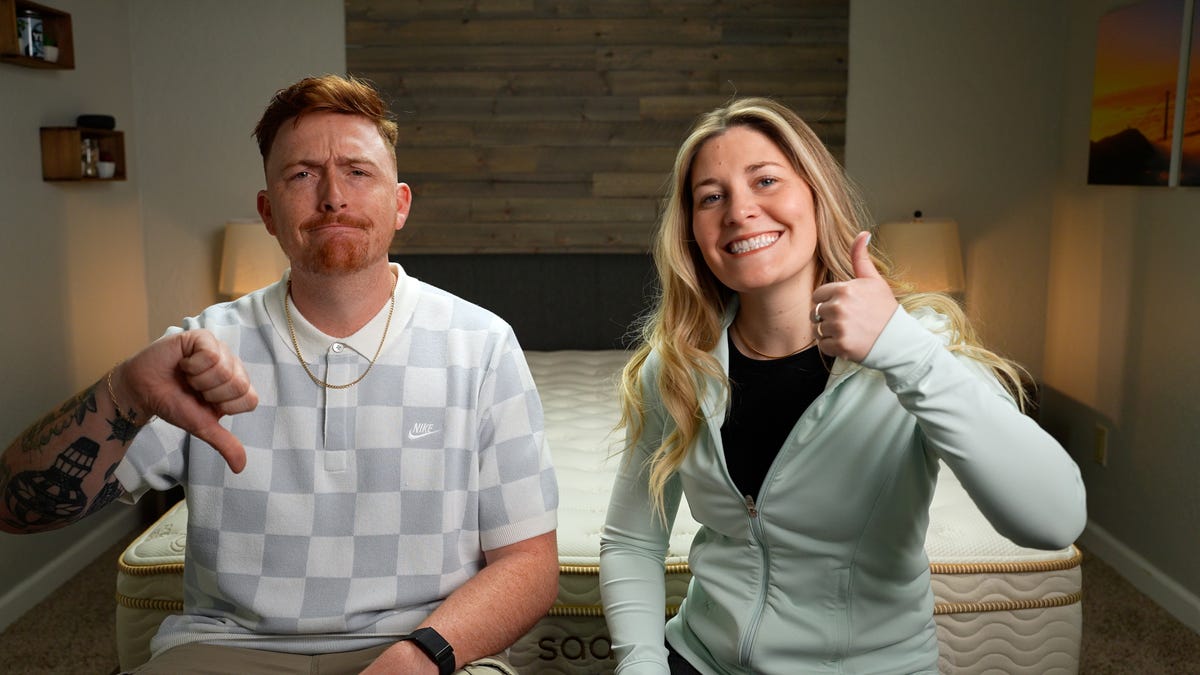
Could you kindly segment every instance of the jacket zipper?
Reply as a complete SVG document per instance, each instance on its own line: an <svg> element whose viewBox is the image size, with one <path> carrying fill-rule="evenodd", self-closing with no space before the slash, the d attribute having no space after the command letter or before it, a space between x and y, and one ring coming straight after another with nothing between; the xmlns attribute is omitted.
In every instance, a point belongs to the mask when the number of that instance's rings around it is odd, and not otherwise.
<svg viewBox="0 0 1200 675"><path fill-rule="evenodd" d="M769 551L767 544L765 534L753 496L745 494L744 499L750 521L751 531L759 544L761 553L762 572L760 578L760 586L755 608L750 621L739 645L739 663L744 667L750 668L751 662L751 652L762 617L768 589Z"/></svg>

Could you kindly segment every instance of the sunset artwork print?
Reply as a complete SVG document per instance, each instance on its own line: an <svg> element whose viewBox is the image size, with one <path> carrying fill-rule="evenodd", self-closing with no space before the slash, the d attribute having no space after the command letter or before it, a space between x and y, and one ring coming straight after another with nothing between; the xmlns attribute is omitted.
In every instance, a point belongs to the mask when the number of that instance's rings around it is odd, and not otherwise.
<svg viewBox="0 0 1200 675"><path fill-rule="evenodd" d="M1103 16L1099 22L1091 123L1088 183L1115 185L1168 185L1184 5L1184 0L1146 0L1134 5L1118 9Z"/></svg>
<svg viewBox="0 0 1200 675"><path fill-rule="evenodd" d="M1200 43L1200 13L1196 13L1192 18L1191 44L1189 46L1189 72L1185 113L1184 118L1185 122L1181 148L1181 160L1179 184L1185 186L1200 186Z"/></svg>

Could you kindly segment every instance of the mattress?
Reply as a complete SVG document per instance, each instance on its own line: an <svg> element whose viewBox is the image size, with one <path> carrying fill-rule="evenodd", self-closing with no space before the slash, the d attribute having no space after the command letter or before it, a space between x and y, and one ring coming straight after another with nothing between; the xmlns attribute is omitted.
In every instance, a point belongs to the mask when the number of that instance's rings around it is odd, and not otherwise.
<svg viewBox="0 0 1200 675"><path fill-rule="evenodd" d="M942 468L934 495L926 548L930 561L942 673L963 674L1006 672L1074 673L1078 670L1081 621L1081 555L1074 546L1051 552L1018 547L994 531L949 470ZM526 352L545 410L547 435L560 481L559 540L560 579L557 600L547 614L510 649L511 661L523 674L590 675L612 671L614 662L598 593L599 538L612 482L620 459L616 379L628 353L615 351ZM164 616L182 609L183 546L186 538L186 506L178 504L131 543L120 558L117 589L118 649L122 668L132 668L148 659L148 642ZM684 502L678 513L665 567L667 616L674 614L686 592L688 579L687 550L698 527Z"/></svg>

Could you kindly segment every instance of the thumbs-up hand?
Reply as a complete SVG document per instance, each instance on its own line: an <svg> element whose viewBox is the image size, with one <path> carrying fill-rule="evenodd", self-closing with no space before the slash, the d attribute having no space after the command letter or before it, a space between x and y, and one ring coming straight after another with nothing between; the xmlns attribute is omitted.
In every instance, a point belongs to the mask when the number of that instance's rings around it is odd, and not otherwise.
<svg viewBox="0 0 1200 675"><path fill-rule="evenodd" d="M228 347L207 330L193 330L164 336L118 366L112 375L119 401L131 401L141 420L156 415L213 446L235 473L243 469L246 463L245 448L239 440L218 423L221 416L251 411L257 406L258 399L241 362Z"/></svg>
<svg viewBox="0 0 1200 675"><path fill-rule="evenodd" d="M898 305L889 285L878 272L868 252L870 232L861 232L852 244L851 258L855 279L849 281L828 283L818 287L813 294L813 312L810 318L815 324L819 347L823 353L860 363L868 354Z"/></svg>

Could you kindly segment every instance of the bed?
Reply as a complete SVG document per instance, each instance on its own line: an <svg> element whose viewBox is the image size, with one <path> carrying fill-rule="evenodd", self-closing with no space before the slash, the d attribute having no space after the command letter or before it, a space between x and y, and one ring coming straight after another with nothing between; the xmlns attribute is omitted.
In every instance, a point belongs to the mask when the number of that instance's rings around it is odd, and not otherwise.
<svg viewBox="0 0 1200 675"><path fill-rule="evenodd" d="M951 472L943 467L933 500L926 548L930 558L940 652L939 667L942 673L1028 672L1068 674L1078 671L1081 622L1081 553L1073 546L1055 552L1020 548L997 534L978 511ZM526 354L545 407L547 434L560 480L559 543L560 576L558 597L552 609L510 650L511 661L523 673L554 675L592 675L611 671L614 664L597 588L599 540L608 494L619 458L614 455L619 437L612 432L619 415L613 386L628 353L617 350L530 352ZM148 658L148 641L165 615L182 610L183 547L186 540L186 506L180 503L135 539L120 557L117 585L117 634L121 668L132 668ZM665 566L667 614L673 614L687 591L687 550L698 527L683 504L678 515Z"/></svg>

